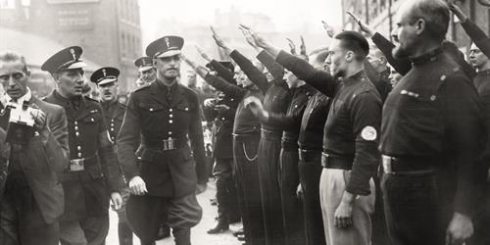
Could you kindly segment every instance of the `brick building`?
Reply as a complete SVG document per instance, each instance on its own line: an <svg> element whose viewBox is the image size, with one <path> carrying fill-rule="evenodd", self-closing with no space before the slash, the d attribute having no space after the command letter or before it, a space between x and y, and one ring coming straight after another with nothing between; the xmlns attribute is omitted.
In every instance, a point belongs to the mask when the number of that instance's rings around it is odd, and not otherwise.
<svg viewBox="0 0 490 245"><path fill-rule="evenodd" d="M121 70L120 79L122 92L129 91L135 87L134 82L138 76L132 62L142 54L141 32L138 0L13 0L0 0L0 26L24 32L46 37L65 46L74 45L81 45L84 49L84 57L104 66L114 66Z"/></svg>

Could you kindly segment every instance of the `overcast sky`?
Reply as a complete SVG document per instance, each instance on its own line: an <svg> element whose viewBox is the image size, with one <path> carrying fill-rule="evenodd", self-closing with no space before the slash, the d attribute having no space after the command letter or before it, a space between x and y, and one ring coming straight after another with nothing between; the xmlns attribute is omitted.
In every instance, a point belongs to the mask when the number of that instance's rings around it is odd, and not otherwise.
<svg viewBox="0 0 490 245"><path fill-rule="evenodd" d="M297 26L305 23L317 26L321 28L320 20L325 19L332 25L337 26L341 26L341 0L140 0L141 16L141 23L144 41L155 38L155 25L163 18L175 18L187 22L197 22L201 23L212 22L215 10L227 11L233 6L245 12L256 13L261 13L269 16L273 21L277 30L286 30L291 26Z"/></svg>

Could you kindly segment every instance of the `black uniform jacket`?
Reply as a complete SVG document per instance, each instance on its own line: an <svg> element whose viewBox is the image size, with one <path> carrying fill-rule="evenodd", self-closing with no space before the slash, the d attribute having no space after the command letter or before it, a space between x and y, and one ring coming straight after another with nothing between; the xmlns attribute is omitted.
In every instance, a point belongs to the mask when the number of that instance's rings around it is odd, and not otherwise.
<svg viewBox="0 0 490 245"><path fill-rule="evenodd" d="M287 69L294 73L298 77L332 98L330 109L324 128L323 150L327 154L352 160L352 172L350 180L346 185L346 190L352 194L366 195L370 193L369 180L375 173L379 163L379 154L377 147L381 117L381 108L382 104L379 93L363 71L349 77L339 82L324 70L317 70L305 61L281 50L276 60Z"/></svg>
<svg viewBox="0 0 490 245"><path fill-rule="evenodd" d="M203 132L198 98L195 92L180 84L176 83L169 88L158 80L149 86L141 88L131 93L121 129L117 137L118 157L128 181L139 175L146 183L149 195L172 197L180 197L194 193L197 183L204 185L207 181L207 175L204 150ZM177 149L173 150L161 151L163 140L174 139ZM135 153L141 143L141 161L138 165ZM188 143L189 139L192 147L192 153Z"/></svg>
<svg viewBox="0 0 490 245"><path fill-rule="evenodd" d="M65 170L62 176L63 187L65 191L65 213L63 218L66 220L75 220L89 216L96 216L107 215L109 203L109 192L119 192L124 186L124 183L120 169L105 123L104 116L101 106L98 102L87 97L78 97L70 99L63 98L56 90L44 99L47 102L62 106L66 112L68 123L68 129L70 152L70 159L76 161L83 160L83 169L77 168L73 168L73 163Z"/></svg>
<svg viewBox="0 0 490 245"><path fill-rule="evenodd" d="M471 212L473 187L472 183L475 164L478 155L481 151L482 134L481 105L478 95L470 80L454 61L439 49L412 60L413 67L402 79L390 94L384 104L380 148L382 153L389 156L425 159L434 159L434 165L445 171L449 172L448 185L439 188L446 193L456 191L452 199L455 211L466 214Z"/></svg>

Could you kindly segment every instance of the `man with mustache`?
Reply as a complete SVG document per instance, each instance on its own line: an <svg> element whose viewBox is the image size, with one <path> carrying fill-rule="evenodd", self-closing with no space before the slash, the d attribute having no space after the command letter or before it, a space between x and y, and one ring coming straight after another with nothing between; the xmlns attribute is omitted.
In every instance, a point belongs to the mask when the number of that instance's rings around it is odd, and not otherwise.
<svg viewBox="0 0 490 245"><path fill-rule="evenodd" d="M138 69L138 79L136 82L137 87L139 88L150 84L154 81L156 80L156 70L153 66L153 62L152 58L144 56L137 59L134 63L135 65Z"/></svg>
<svg viewBox="0 0 490 245"><path fill-rule="evenodd" d="M65 110L67 115L70 152L70 159L68 168L63 172L61 179L65 194L65 212L60 222L61 238L61 244L77 245L82 244L99 245L104 244L109 228L109 218L108 214L109 202L108 192L116 210L120 208L122 201L119 191L123 188L124 183L111 140L106 125L102 108L98 102L82 95L84 80L84 69L85 63L81 60L82 48L78 46L71 46L58 52L45 61L40 69L50 72L58 87L44 101L62 106Z"/></svg>
<svg viewBox="0 0 490 245"><path fill-rule="evenodd" d="M197 201L196 194L205 191L208 174L206 168L200 106L196 93L190 89L180 84L180 76L181 52L184 42L183 38L176 36L165 36L154 41L147 46L146 53L149 57L153 57L153 64L157 71L157 79L150 85L139 89L131 93L126 113L117 139L118 157L128 181L131 194L127 204L127 218L134 232L142 241L142 245L153 244L157 237L159 227L162 223L166 223L172 228L175 241L177 245L191 245L190 229L201 221L202 210ZM141 150L140 159L134 154L141 144Z"/></svg>

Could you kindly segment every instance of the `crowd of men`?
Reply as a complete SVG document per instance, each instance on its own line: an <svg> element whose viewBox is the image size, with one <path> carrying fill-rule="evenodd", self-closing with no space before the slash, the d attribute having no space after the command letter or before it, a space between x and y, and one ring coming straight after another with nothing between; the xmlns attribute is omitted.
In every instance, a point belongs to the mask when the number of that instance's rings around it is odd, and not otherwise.
<svg viewBox="0 0 490 245"><path fill-rule="evenodd" d="M178 36L164 36L146 46L146 56L134 61L139 73L138 87L126 100L118 97L118 68L108 66L96 70L90 78L101 96L96 100L86 96L81 46L73 46L63 49L47 59L41 68L51 74L57 86L46 98L37 98L28 87L30 73L25 58L16 52L1 52L0 57L0 81L5 91L0 100L0 245L60 244L67 245L104 245L109 228L109 205L119 213L119 244L132 244L134 232L143 245L153 244L171 230L177 245L191 245L191 228L200 222L203 212L195 196L205 191L209 174L203 135L203 120L216 125L213 174L216 178L218 214L216 226L207 231L210 235L227 231L231 222L243 221L243 233L237 237L247 245L330 245L391 244L395 245L490 244L490 145L487 139L490 135L490 38L468 18L456 2L439 0L404 1L397 13L396 26L392 34L394 44L350 13L362 32L346 30L336 33L325 23L331 45L308 53L302 37L299 52L291 39L289 52L277 48L249 26L240 26L246 42L257 51L256 59L247 57L229 46L212 27L211 35L217 45L232 61L217 61L198 48L207 65L200 65L182 54L184 39ZM457 16L472 41L467 60L454 44L445 39L451 11ZM220 92L216 97L203 100L192 82L189 87L182 85L180 70L185 61L204 81ZM190 74L191 81L195 81L195 74Z"/></svg>

